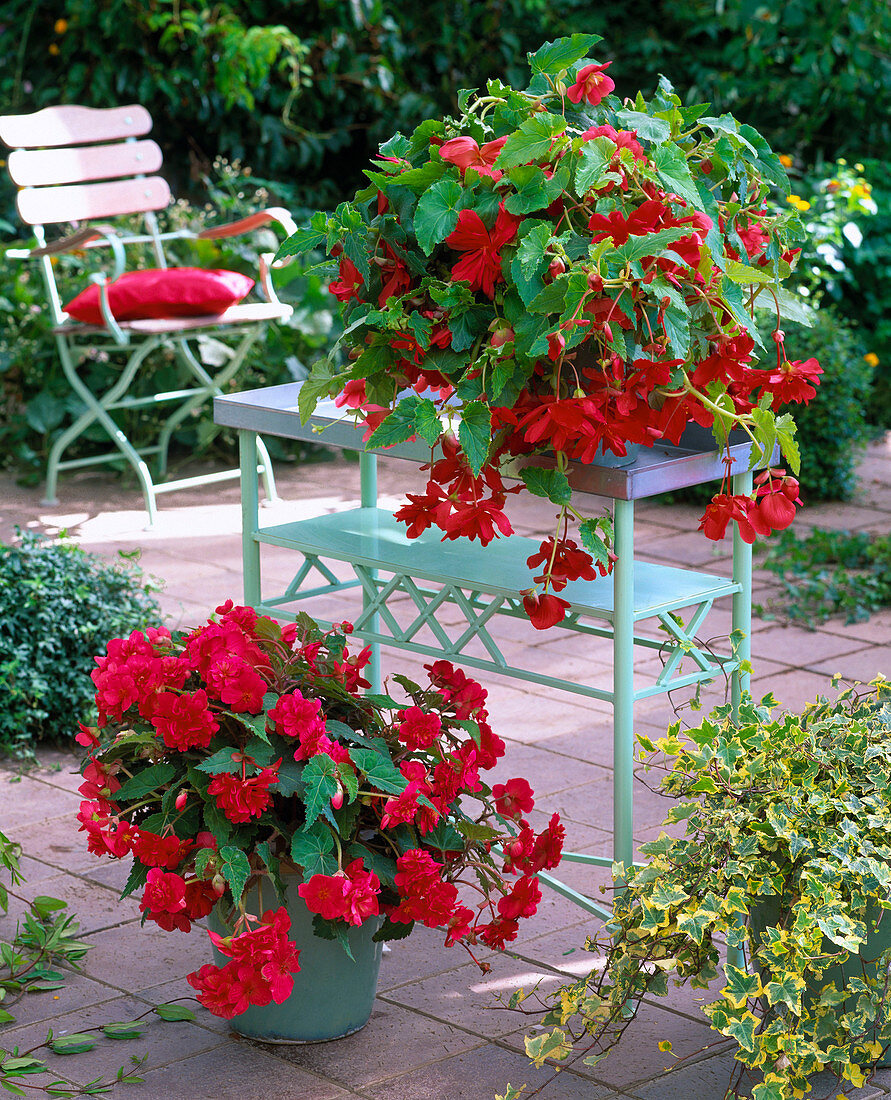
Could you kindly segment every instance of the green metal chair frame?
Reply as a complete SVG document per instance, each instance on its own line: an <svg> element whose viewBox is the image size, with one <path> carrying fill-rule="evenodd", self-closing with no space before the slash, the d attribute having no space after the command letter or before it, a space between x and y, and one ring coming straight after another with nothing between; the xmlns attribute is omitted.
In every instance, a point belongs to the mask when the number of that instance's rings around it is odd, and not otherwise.
<svg viewBox="0 0 891 1100"><path fill-rule="evenodd" d="M138 104L102 110L73 105L46 108L32 114L0 116L0 140L13 149L8 160L9 175L18 186L17 205L22 221L32 229L38 247L6 250L8 258L38 261L44 281L55 341L65 378L84 409L53 443L47 460L45 504L55 505L59 472L126 460L134 470L142 490L151 528L156 519L158 494L239 477L238 468L166 481L169 445L174 431L198 408L213 399L237 374L254 342L263 337L270 322L286 321L293 309L278 300L271 278L272 253L261 255L256 287L264 300L238 304L213 316L117 321L109 304L108 288L125 270L133 246L150 247L157 268L169 267L164 245L176 239L220 239L255 231L276 222L287 235L297 229L286 209L273 207L238 221L196 233L188 230L161 232L156 214L170 203L170 189L157 173L163 158L156 142L142 139L153 126L149 112ZM88 256L111 252L114 267L110 278L99 269L88 278L99 287L99 304L105 325L82 324L64 313L52 261L59 254L82 250ZM173 406L153 443L137 447L123 430L115 411L162 405ZM171 351L185 370L186 385L166 392L132 392L160 349ZM95 349L126 359L103 393L94 393L82 376L85 355ZM94 425L102 426L115 450L67 459L61 456ZM268 500L277 497L268 450L260 443L258 465ZM209 369L194 348L197 342L211 336L223 362ZM134 232L106 221L139 214L142 232ZM72 224L72 230L48 243L46 227ZM154 456L154 476L145 460Z"/></svg>

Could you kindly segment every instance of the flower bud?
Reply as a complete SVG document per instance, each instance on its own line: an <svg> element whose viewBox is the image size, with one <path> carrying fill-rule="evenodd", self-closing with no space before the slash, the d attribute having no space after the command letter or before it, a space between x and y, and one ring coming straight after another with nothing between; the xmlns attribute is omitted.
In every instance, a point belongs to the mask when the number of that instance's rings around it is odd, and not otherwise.
<svg viewBox="0 0 891 1100"><path fill-rule="evenodd" d="M177 811L182 811L186 805L188 798L188 792L184 790L177 795L175 802L175 807Z"/></svg>
<svg viewBox="0 0 891 1100"><path fill-rule="evenodd" d="M600 293L603 291L604 285L602 277L595 272L590 272L587 278L587 282L589 289L596 293Z"/></svg>
<svg viewBox="0 0 891 1100"><path fill-rule="evenodd" d="M344 793L343 788L338 787L338 789L332 797L330 803L332 809L337 810L342 807L344 800Z"/></svg>
<svg viewBox="0 0 891 1100"><path fill-rule="evenodd" d="M562 258L558 257L554 257L550 262L548 270L548 273L551 279L555 278L565 272L566 268L565 264Z"/></svg>
<svg viewBox="0 0 891 1100"><path fill-rule="evenodd" d="M218 897L222 896L226 889L226 880L221 874L217 873L213 877L211 881L211 887L217 895Z"/></svg>

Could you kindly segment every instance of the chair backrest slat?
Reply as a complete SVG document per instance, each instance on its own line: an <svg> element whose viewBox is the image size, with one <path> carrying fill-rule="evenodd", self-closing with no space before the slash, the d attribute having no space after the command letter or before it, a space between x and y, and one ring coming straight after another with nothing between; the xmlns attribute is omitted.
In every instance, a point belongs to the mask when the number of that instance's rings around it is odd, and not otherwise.
<svg viewBox="0 0 891 1100"><path fill-rule="evenodd" d="M0 117L0 140L15 149L43 148L108 141L145 135L151 130L152 122L149 112L139 104L115 108L92 108L80 106L54 106L26 115L11 115Z"/></svg>
<svg viewBox="0 0 891 1100"><path fill-rule="evenodd" d="M158 170L162 163L162 154L158 144L149 140L100 145L45 149L18 149L9 154L8 170L13 181L22 187L65 184L150 174Z"/></svg>
<svg viewBox="0 0 891 1100"><path fill-rule="evenodd" d="M64 222L77 222L97 218L109 217L163 209L170 202L170 190L164 178L155 176L142 179L117 180L107 183L91 183L45 187L25 187L17 195L17 206L23 221L31 225L41 225Z"/></svg>

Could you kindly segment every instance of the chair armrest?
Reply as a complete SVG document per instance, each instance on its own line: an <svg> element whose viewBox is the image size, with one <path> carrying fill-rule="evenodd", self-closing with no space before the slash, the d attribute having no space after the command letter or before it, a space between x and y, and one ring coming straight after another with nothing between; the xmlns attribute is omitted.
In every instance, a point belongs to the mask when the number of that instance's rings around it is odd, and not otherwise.
<svg viewBox="0 0 891 1100"><path fill-rule="evenodd" d="M248 216L233 223L201 230L196 236L200 239L220 239L232 237L253 231L272 222L277 222L284 230L288 237L297 231L297 227L287 210L279 207L271 207Z"/></svg>
<svg viewBox="0 0 891 1100"><path fill-rule="evenodd" d="M108 245L114 248L120 241L114 227L106 225L92 225L83 227L74 233L57 239L43 246L32 249L15 250L21 257L34 258L81 250L89 246L92 241Z"/></svg>

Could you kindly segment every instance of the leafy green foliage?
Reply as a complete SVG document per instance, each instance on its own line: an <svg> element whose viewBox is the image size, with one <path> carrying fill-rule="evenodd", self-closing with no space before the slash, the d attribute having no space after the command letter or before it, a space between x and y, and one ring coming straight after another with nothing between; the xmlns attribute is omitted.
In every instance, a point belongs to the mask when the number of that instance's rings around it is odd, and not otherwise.
<svg viewBox="0 0 891 1100"><path fill-rule="evenodd" d="M628 883L616 892L612 918L585 947L606 958L588 975L547 995L550 1010L541 1022L552 1030L526 1038L527 1051L536 1064L565 1061L582 1035L594 1061L610 1050L634 1015L633 1006L643 995L665 995L672 984L704 989L720 974L719 939L743 949L741 965L730 959L703 1010L717 1033L734 1041L736 1065L725 1095L738 1097L743 1071L755 1071L753 1097L791 1100L807 1088L807 1078L823 1068L858 1087L891 1040L891 1010L886 997L891 944L882 916L891 881L888 791L891 780L891 682L880 676L870 684L849 688L830 701L822 697L798 714L775 712L771 696L757 704L745 695L735 716L730 705L716 708L699 727L683 731L676 724L658 741L640 737L643 769L662 772L661 791L675 799L664 824L686 823L683 837L665 833L640 847L647 862L629 876L622 866L616 870Z"/></svg>
<svg viewBox="0 0 891 1100"><path fill-rule="evenodd" d="M864 621L873 613L891 605L891 537L839 530L814 529L805 537L788 530L769 540L762 566L776 574L782 585L781 595L756 611L764 617L779 617L809 625L836 616L844 616L847 622Z"/></svg>
<svg viewBox="0 0 891 1100"><path fill-rule="evenodd" d="M0 751L26 755L37 741L65 741L77 732L77 722L84 719L92 703L93 687L89 674L95 666L93 661L109 637L160 624L160 610L154 594L155 585L144 577L133 555L123 555L112 565L70 543L48 543L26 532L17 546L0 545Z"/></svg>

